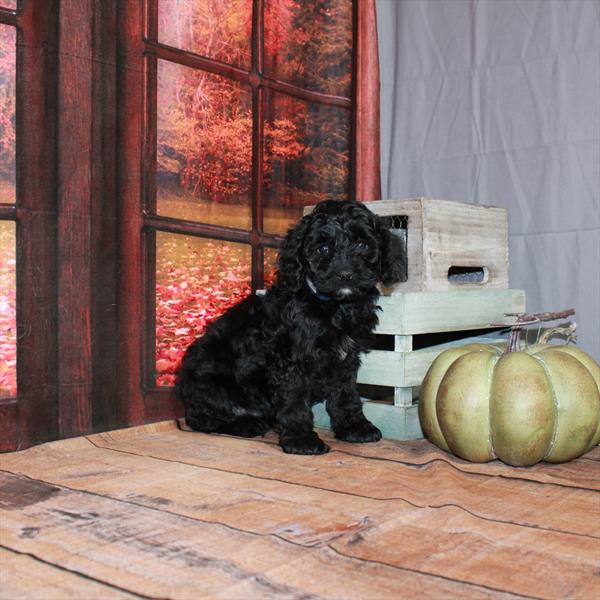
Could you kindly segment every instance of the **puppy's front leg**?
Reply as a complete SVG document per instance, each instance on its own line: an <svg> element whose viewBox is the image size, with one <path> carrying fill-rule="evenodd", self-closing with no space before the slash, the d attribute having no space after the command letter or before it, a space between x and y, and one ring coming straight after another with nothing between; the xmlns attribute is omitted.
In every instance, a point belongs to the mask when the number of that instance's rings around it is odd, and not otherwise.
<svg viewBox="0 0 600 600"><path fill-rule="evenodd" d="M326 408L331 420L331 425L337 439L355 443L375 442L380 440L382 436L381 431L364 416L362 405L356 386L352 383L342 387L331 395L326 402Z"/></svg>
<svg viewBox="0 0 600 600"><path fill-rule="evenodd" d="M330 449L313 430L313 421L312 404L307 394L310 389L309 382L303 383L303 378L294 378L293 382L288 381L282 385L278 386L277 397L277 422L279 426L279 442L284 452L293 454L314 455L327 453Z"/></svg>

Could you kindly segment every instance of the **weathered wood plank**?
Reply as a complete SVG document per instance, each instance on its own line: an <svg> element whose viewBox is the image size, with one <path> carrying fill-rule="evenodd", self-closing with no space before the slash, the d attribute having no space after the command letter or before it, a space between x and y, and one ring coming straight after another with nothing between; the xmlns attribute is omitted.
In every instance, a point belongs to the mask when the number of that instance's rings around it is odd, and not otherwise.
<svg viewBox="0 0 600 600"><path fill-rule="evenodd" d="M503 208L428 198L386 200L366 203L368 207L379 215L407 216L407 242L408 276L407 281L395 284L390 289L393 294L417 291L447 291L457 287L464 289L479 289L483 287L503 289L508 287L508 226L507 211ZM485 269L485 279L480 283L456 283L448 279L449 267L479 267Z"/></svg>
<svg viewBox="0 0 600 600"><path fill-rule="evenodd" d="M228 472L175 462L164 462L148 456L122 453L70 441L71 452L67 453L40 453L31 461L35 466L25 469L28 476L42 478L49 483L111 496L135 505L148 506L216 522L225 522L231 526L256 533L271 534L299 545L311 546L325 543L348 532L354 533L364 525L364 521L376 511L386 515L386 507L367 498L349 497L341 501L340 494L312 487L290 484L273 479L248 477L245 473ZM271 453L268 448L262 451L260 447L253 451L268 459ZM412 508L409 504L399 501L394 503L397 507ZM154 472L162 473L158 479L149 475Z"/></svg>
<svg viewBox="0 0 600 600"><path fill-rule="evenodd" d="M417 509L403 512L392 520L342 539L333 541L331 546L345 553L367 561L385 557L386 564L396 564L426 572L442 573L452 578L535 597L575 598L596 598L600 596L600 581L598 552L600 545L597 539L572 538L567 542L568 548L562 546L562 539L549 532L537 532L534 537L523 537L523 529L489 521L479 522L455 507L440 511Z"/></svg>
<svg viewBox="0 0 600 600"><path fill-rule="evenodd" d="M542 462L528 468L514 468L497 460L486 463L471 463L441 450L426 440L407 440L401 443L390 440L383 440L377 444L363 444L342 448L341 444L336 447L336 451L383 461L389 460L415 466L424 466L436 462L443 462L460 472L477 474L487 477L502 477L512 479L521 479L539 483L579 488L600 491L600 467L597 463L600 458L600 447L597 447L578 459L567 463L555 464ZM329 436L324 434L324 439Z"/></svg>
<svg viewBox="0 0 600 600"><path fill-rule="evenodd" d="M420 386L429 367L435 358L444 350L458 345L470 343L482 343L487 344L498 343L502 341L498 336L491 335L473 336L469 337L467 333L464 339L436 345L416 350L400 351L372 350L362 358L362 363L357 376L357 383L364 384L396 387L405 387Z"/></svg>
<svg viewBox="0 0 600 600"><path fill-rule="evenodd" d="M221 525L216 525L151 508L140 507L105 497L63 489L41 501L22 508L18 511L2 510L3 545L19 552L35 551L50 558L58 565L130 589L147 596L177 598L232 598L243 592L243 598L385 598L415 595L428 598L459 597L468 590L470 597L494 598L504 596L501 592L391 566L352 559L327 548L304 548L273 537L252 534ZM21 536L24 529L37 531L35 539Z"/></svg>
<svg viewBox="0 0 600 600"><path fill-rule="evenodd" d="M414 292L390 296L381 296L378 302L383 310L379 316L379 324L376 330L378 334L414 335L426 333L487 328L492 323L504 322L504 313L525 312L525 294L523 290L488 290L482 289L439 292Z"/></svg>
<svg viewBox="0 0 600 600"><path fill-rule="evenodd" d="M418 468L402 463L394 463L383 468L377 461L365 460L357 456L349 456L341 462L334 452L318 458L310 457L286 456L276 446L269 450L262 445L260 454L255 454L256 442L222 436L210 436L181 432L181 435L160 435L152 444L152 455L167 460L181 460L199 466L214 467L228 471L241 471L257 477L263 477L350 494L385 499L400 498L420 506L458 505L481 517L568 532L600 536L600 504L597 493L586 489L557 486L544 486L525 480L497 477L491 483L489 477L473 473L466 477L446 462L434 462ZM145 453L144 442L124 439L118 443L121 450ZM339 443L340 448L352 450L360 446ZM93 437L96 443L102 444L104 434ZM554 510L560 504L561 511Z"/></svg>
<svg viewBox="0 0 600 600"><path fill-rule="evenodd" d="M18 554L0 547L0 589L2 598L14 600L28 598L33 599L56 600L79 600L83 598L91 600L104 600L138 599L143 597L88 578L77 573L48 564L31 556ZM35 530L23 534L35 536Z"/></svg>
<svg viewBox="0 0 600 600"><path fill-rule="evenodd" d="M141 593L142 572L119 564L118 557L126 554L132 562L172 561L169 543L175 543L179 555L204 536L204 527L222 528L226 548L250 544L268 555L271 551L289 559L272 568L270 561L236 583L217 571L223 597L258 597L266 591L255 583L254 577L267 577L269 587L298 582L295 593L350 597L343 573L344 569L362 573L362 578L377 578L374 592L363 585L356 597L379 597L411 594L423 595L424 580L414 580L410 591L390 587L393 576L381 580L369 568L395 568L396 580L411 574L434 579L431 595L453 596L456 591L436 589L437 581L469 583L462 593L471 597L500 590L519 595L554 597L593 597L599 590L598 494L583 488L585 476L570 487L570 475L582 469L598 484L596 460L580 459L566 465L540 465L526 469L514 469L498 463L475 465L447 455L426 442L353 445L332 441L333 451L325 457L286 456L276 446L273 434L262 440L246 440L178 431L173 422L58 442L0 457L2 468L44 480L19 479L20 486L9 488L1 507L16 521L23 511L31 518L44 520L38 508L44 505L53 516L45 527L56 531L69 522L68 532L58 533L47 548L68 566L84 567L90 576L110 572L112 582ZM178 528L155 526L134 534L139 510L147 520L149 514L184 519L181 537ZM333 567L333 586L305 587L309 563L318 574ZM210 558L241 568L236 553L214 556L210 549ZM103 549L97 549L88 535L92 527L102 531ZM90 496L111 506L103 512L86 504ZM185 597L187 578L169 597ZM42 526L22 523L16 537ZM229 532L261 541L229 540ZM188 523L201 527L194 539ZM348 555L357 558L356 563L341 565ZM18 499L16 507L7 506L6 497ZM289 554L287 549L304 549L307 554ZM203 577L213 577L200 573L198 586L204 590ZM168 574L158 569L160 585ZM70 548L77 548L77 558L67 555ZM148 539L159 553L152 557ZM560 529L574 519L572 530ZM70 506L56 505L68 497ZM566 521L551 516L566 513ZM276 588L285 596L287 588ZM170 576L179 578L177 568Z"/></svg>
<svg viewBox="0 0 600 600"><path fill-rule="evenodd" d="M405 386L406 377L405 368L405 357L407 353L382 350L372 350L366 355L362 357L362 363L357 376L357 382L363 384L389 386Z"/></svg>

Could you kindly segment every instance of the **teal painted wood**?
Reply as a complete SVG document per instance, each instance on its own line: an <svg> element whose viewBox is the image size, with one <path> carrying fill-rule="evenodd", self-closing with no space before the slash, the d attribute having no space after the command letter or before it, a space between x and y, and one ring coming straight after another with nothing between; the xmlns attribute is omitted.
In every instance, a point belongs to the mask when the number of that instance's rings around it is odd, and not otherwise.
<svg viewBox="0 0 600 600"><path fill-rule="evenodd" d="M485 335L467 337L469 332L465 332L465 338L412 351L405 352L378 350L373 351L362 357L362 363L357 376L357 382L362 384L377 385L403 388L420 385L429 367L435 358L443 351L449 348L470 343L478 343L491 344L506 341L506 335L493 332Z"/></svg>
<svg viewBox="0 0 600 600"><path fill-rule="evenodd" d="M516 313L525 311L525 290L510 289L506 290L482 289L435 292L411 292L389 296L380 296L379 305L383 309L379 316L379 325L375 332L379 334L408 335L487 328L492 323L505 322L504 313Z"/></svg>

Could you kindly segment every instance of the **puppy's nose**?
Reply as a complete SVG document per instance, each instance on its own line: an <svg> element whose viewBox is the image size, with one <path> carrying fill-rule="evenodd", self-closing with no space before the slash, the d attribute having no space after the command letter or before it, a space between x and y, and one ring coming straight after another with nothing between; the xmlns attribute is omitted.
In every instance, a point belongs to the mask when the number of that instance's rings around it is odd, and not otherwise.
<svg viewBox="0 0 600 600"><path fill-rule="evenodd" d="M348 281L352 280L353 276L353 275L352 271L348 270L344 270L339 272L339 278L343 281Z"/></svg>

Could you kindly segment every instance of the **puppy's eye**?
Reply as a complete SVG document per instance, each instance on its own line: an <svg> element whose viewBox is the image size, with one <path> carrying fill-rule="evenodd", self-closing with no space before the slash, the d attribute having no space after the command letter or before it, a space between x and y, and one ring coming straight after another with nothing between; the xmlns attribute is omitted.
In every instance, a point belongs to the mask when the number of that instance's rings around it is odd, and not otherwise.
<svg viewBox="0 0 600 600"><path fill-rule="evenodd" d="M321 255L324 256L328 256L330 253L330 249L328 245L324 244L317 248L317 252Z"/></svg>
<svg viewBox="0 0 600 600"><path fill-rule="evenodd" d="M361 250L365 250L368 249L368 245L366 241L362 240L359 240L356 244L357 249Z"/></svg>

